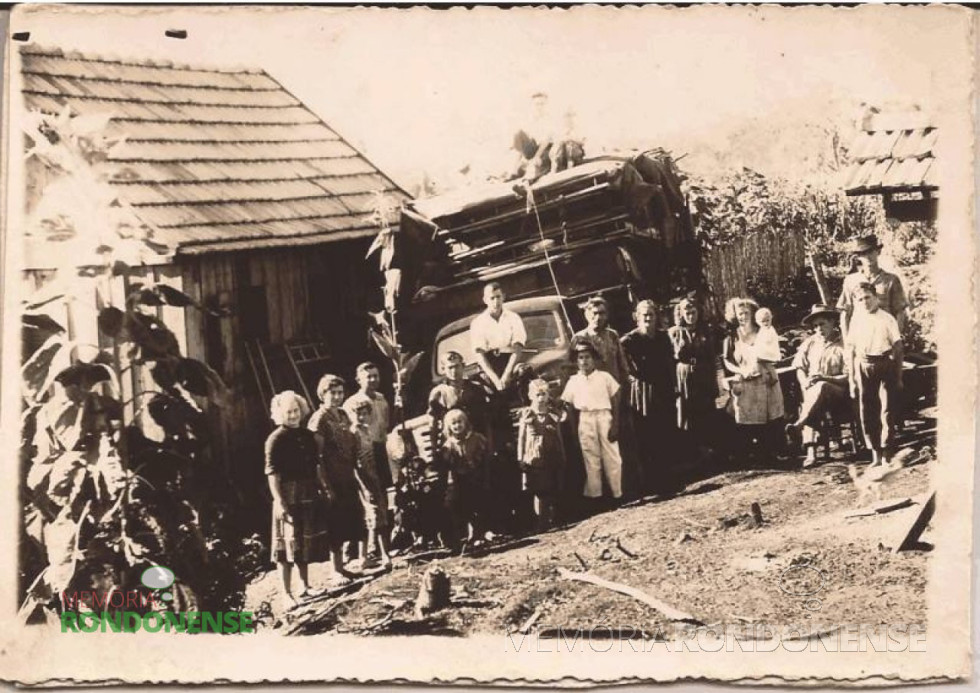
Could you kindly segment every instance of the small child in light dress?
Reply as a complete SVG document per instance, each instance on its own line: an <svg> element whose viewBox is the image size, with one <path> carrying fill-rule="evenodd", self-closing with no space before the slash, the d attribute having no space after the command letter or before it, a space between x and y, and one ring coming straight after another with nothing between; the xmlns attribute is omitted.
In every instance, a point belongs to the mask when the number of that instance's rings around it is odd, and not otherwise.
<svg viewBox="0 0 980 693"><path fill-rule="evenodd" d="M778 335L772 324L772 312L767 308L762 307L755 312L755 319L760 328L755 343L757 360L772 363L778 362L781 358Z"/></svg>

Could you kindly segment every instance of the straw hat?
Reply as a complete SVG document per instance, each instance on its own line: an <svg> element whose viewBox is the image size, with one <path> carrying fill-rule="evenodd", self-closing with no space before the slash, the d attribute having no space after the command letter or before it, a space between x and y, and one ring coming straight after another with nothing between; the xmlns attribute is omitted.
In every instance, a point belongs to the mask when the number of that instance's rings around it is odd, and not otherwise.
<svg viewBox="0 0 980 693"><path fill-rule="evenodd" d="M836 321L839 316L838 310L834 307L824 304L816 304L811 307L810 312L802 318L801 323L804 327L810 327L815 319L819 317L826 317Z"/></svg>
<svg viewBox="0 0 980 693"><path fill-rule="evenodd" d="M883 247L875 234L871 234L864 236L851 239L848 244L848 252L855 255L860 255L868 252L880 250Z"/></svg>

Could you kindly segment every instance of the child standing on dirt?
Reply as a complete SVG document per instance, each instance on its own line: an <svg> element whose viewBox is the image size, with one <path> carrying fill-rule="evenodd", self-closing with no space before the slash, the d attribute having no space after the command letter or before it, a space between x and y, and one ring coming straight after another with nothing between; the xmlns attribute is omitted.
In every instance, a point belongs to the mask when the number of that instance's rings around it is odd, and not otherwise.
<svg viewBox="0 0 980 693"><path fill-rule="evenodd" d="M578 372L569 379L560 398L578 412L578 436L586 471L585 498L597 499L602 496L602 480L604 475L614 500L618 501L622 496L622 459L618 443L619 423L620 387L611 374L596 368L597 351L589 341L582 341L573 346Z"/></svg>
<svg viewBox="0 0 980 693"><path fill-rule="evenodd" d="M848 328L845 344L849 354L851 397L858 397L861 424L867 447L872 450L872 465L890 464L894 446L894 433L896 398L902 388L903 345L897 321L892 315L880 308L877 290L871 282L860 282L853 292L853 301L856 307Z"/></svg>
<svg viewBox="0 0 980 693"><path fill-rule="evenodd" d="M445 440L441 451L446 473L446 488L445 505L447 513L447 544L455 551L459 546L463 532L470 526L472 539L482 537L484 500L488 487L490 448L486 437L472 430L469 419L461 409L451 409L444 417Z"/></svg>
<svg viewBox="0 0 980 693"><path fill-rule="evenodd" d="M565 457L560 428L564 412L556 412L553 407L548 382L542 379L535 379L529 385L529 397L532 404L520 411L518 437L518 459L523 473L524 489L534 495L534 508L537 532L543 532L553 527L555 522L557 499L561 491L565 464Z"/></svg>
<svg viewBox="0 0 980 693"><path fill-rule="evenodd" d="M392 565L389 552L387 491L378 475L378 468L375 457L375 446L371 426L373 408L371 399L362 393L358 393L347 400L346 405L354 414L356 418L350 429L357 436L357 457L356 476L359 488L359 494L364 513L367 536L366 544L361 552L364 562L363 568L375 562L370 558L377 547L380 554L381 568L388 569Z"/></svg>

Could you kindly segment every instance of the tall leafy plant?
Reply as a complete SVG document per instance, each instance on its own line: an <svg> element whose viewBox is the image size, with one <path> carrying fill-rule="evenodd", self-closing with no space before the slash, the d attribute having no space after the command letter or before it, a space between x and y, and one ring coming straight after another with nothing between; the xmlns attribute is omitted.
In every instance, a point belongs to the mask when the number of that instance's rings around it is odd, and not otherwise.
<svg viewBox="0 0 980 693"><path fill-rule="evenodd" d="M166 284L145 280L140 262L165 250L116 194L109 180L127 173L114 166L109 154L124 141L107 137L108 118L74 116L66 110L57 115L29 114L26 136L34 199L28 218L27 236L53 258L56 269L44 286L24 301L22 316L24 347L22 374L23 407L21 448L23 515L21 566L26 584L20 616L56 618L62 593L93 590L106 594L138 588L142 571L155 564L172 568L177 578L171 609L194 609L209 586L205 571L208 557L199 517L203 446L207 438L203 402L221 403L226 391L221 379L205 363L182 356L177 338L157 313L162 306L203 309L186 294ZM73 315L73 306L96 296L98 303L98 343L84 343L71 332L83 333L60 317Z"/></svg>
<svg viewBox="0 0 980 693"><path fill-rule="evenodd" d="M382 288L384 295L384 310L371 314L372 320L369 329L369 336L381 354L391 362L395 378L394 386L396 407L399 417L403 416L403 392L422 355L422 351L413 355L404 351L398 339L397 302L401 280L401 270L395 266L395 229L391 228L390 220L394 217L396 210L389 199L379 192L375 196L373 219L380 229L367 252L367 257L378 254L380 270L385 282Z"/></svg>

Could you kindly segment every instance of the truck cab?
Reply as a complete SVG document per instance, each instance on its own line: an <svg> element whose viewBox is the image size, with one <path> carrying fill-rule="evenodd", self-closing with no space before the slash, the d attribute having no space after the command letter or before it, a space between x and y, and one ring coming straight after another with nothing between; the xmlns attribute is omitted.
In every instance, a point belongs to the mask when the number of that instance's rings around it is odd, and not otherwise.
<svg viewBox="0 0 980 693"><path fill-rule="evenodd" d="M573 332L572 327L565 321L563 312L564 298L556 296L542 296L507 302L507 308L520 316L524 324L528 339L520 362L532 368L537 375L548 380L561 380L562 366L566 362ZM470 344L469 331L470 324L477 314L451 322L440 330L435 337L432 350L431 384L437 383L440 379L437 365L442 355L449 351L457 351L463 356L465 367L465 378L480 378L480 373L475 356Z"/></svg>
<svg viewBox="0 0 980 693"><path fill-rule="evenodd" d="M552 295L508 301L506 307L521 316L527 335L525 349L520 358L520 363L532 369L535 375L549 381L553 391L559 392L570 373L568 355L574 329L564 317L569 308L567 298ZM426 392L443 379L437 368L442 355L450 351L461 353L465 364L464 377L479 383L487 388L492 387L483 378L470 342L469 331L471 322L479 313L474 314L449 322L437 332L433 341L428 367L417 386ZM432 452L428 437L431 420L427 414L421 413L405 421L405 425L412 433L416 445L423 457L429 459Z"/></svg>

